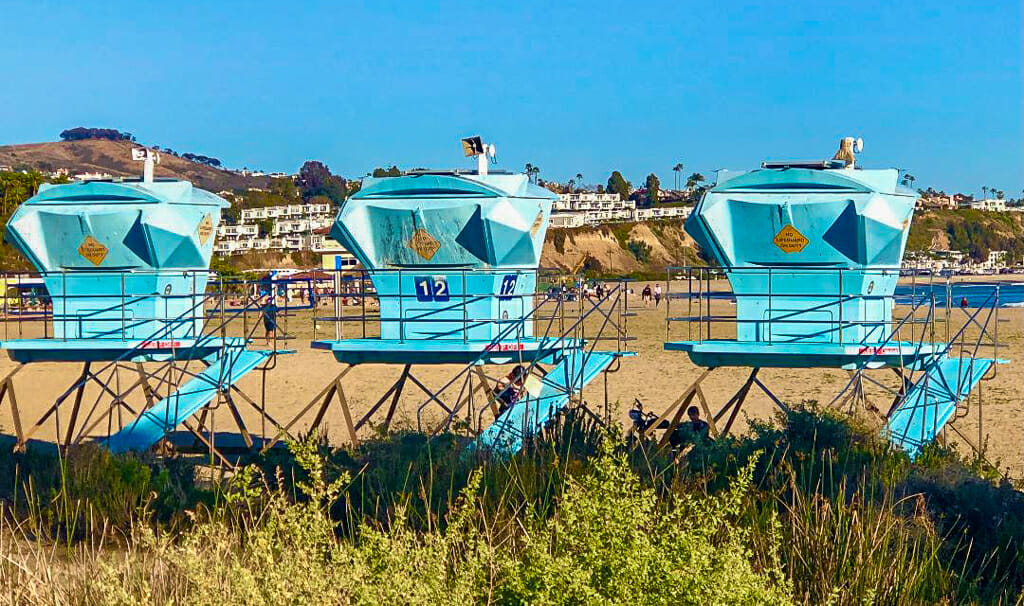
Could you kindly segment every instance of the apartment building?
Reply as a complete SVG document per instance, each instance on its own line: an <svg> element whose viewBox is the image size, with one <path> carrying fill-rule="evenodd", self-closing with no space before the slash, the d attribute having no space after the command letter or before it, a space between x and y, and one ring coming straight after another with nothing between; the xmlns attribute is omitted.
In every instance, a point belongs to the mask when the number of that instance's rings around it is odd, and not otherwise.
<svg viewBox="0 0 1024 606"><path fill-rule="evenodd" d="M326 203L310 203L306 204L296 204L246 209L242 210L240 223L245 224L267 219L293 219L333 217L333 211L331 205Z"/></svg>
<svg viewBox="0 0 1024 606"><path fill-rule="evenodd" d="M573 193L559 194L559 199L552 203L551 223L553 227L578 227L616 221L632 221L632 214L636 207L635 201L629 200L623 200L619 194L612 193L579 192Z"/></svg>
<svg viewBox="0 0 1024 606"><path fill-rule="evenodd" d="M656 206L649 208L637 208L635 200L623 200L618 193L605 193L580 192L580 193L559 194L559 200L552 203L551 226L555 228L572 228L621 221L640 221L687 217L692 209L688 206Z"/></svg>
<svg viewBox="0 0 1024 606"><path fill-rule="evenodd" d="M969 207L974 210L978 210L1000 212L1006 212L1007 209L1005 200L1001 199L985 199L983 200L973 200L969 202Z"/></svg>
<svg viewBox="0 0 1024 606"><path fill-rule="evenodd" d="M330 204L308 203L245 209L241 212L240 222L236 225L222 225L218 227L214 253L228 255L251 251L273 250L278 251L292 251L311 250L319 252L324 248L324 241L334 218L334 210ZM260 235L259 222L270 220L272 225L269 233Z"/></svg>

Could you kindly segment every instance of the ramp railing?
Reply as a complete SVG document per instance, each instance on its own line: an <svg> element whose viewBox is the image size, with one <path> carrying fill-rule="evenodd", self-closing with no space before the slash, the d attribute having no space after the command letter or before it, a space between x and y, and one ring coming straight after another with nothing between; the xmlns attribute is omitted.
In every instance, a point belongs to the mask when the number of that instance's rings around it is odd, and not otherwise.
<svg viewBox="0 0 1024 606"><path fill-rule="evenodd" d="M53 342L53 348L81 347L84 342L113 348L113 357L96 370L87 362L82 375L61 394L28 435L18 437L21 444L53 415L58 423L58 435L62 435L59 420L60 406L73 394L77 394L64 442L65 448L98 430L104 416L100 409L101 397L106 393L112 400L107 414L125 407L135 418L156 403L152 396L166 386L169 395L188 378L203 376L206 382L212 382L218 394L233 388L240 374L234 372L234 364L253 337L259 323L246 324L242 319L245 314L262 308L259 300L241 282L223 278L214 272L177 272L176 279L195 286L197 290L175 293L140 292L130 286L155 277L166 276L166 272L104 272L89 276L120 285L116 292L81 293L78 288L52 296L46 286L66 282L83 283L81 272L66 278L55 274L3 276L8 287L4 294L5 340L12 342L10 326L16 322L20 338L39 337ZM116 383L117 369L127 363L155 360L163 365L162 371L144 374L158 383L154 389L144 378L147 406L136 411L124 398L140 384L139 380L125 391ZM76 339L46 328L54 322L88 322L92 329ZM128 312L138 301L173 301L162 308L174 313L129 316ZM89 381L99 383L100 395L78 424L82 390ZM192 372L187 366L194 360L216 368L215 377L206 371ZM266 371L273 367L277 350L276 346L260 359L268 362L257 370ZM12 285L30 284L37 289L35 303L26 302L25 288ZM22 317L27 305L39 305L30 320ZM234 309L226 303L229 296L244 299ZM53 314L53 307L66 311L70 307L82 312ZM213 448L212 441L193 431L198 440ZM179 411L168 411L168 418L180 418ZM108 427L107 435L119 431L122 427ZM22 323L30 321L36 324L28 330ZM258 409L266 408L248 399ZM261 414L263 424L269 418Z"/></svg>

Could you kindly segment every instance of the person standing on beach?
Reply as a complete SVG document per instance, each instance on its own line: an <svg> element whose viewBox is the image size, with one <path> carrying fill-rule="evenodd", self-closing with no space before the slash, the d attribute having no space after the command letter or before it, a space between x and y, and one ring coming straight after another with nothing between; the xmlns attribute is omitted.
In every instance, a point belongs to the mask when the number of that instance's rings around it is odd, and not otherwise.
<svg viewBox="0 0 1024 606"><path fill-rule="evenodd" d="M660 283L655 285L654 292L654 297L656 308L660 303L662 296L662 289Z"/></svg>
<svg viewBox="0 0 1024 606"><path fill-rule="evenodd" d="M650 285L645 285L641 295L644 307L648 307L651 299L652 293Z"/></svg>
<svg viewBox="0 0 1024 606"><path fill-rule="evenodd" d="M278 308L275 301L276 297L270 293L266 298L261 311L262 318L265 330L265 342L269 346L272 338L276 340L277 318Z"/></svg>

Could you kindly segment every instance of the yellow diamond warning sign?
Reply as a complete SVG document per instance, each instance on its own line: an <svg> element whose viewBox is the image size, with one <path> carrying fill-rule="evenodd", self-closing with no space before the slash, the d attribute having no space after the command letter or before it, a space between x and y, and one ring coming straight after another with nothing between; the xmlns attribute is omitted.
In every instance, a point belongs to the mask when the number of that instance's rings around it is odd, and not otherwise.
<svg viewBox="0 0 1024 606"><path fill-rule="evenodd" d="M82 241L78 249L79 254L96 266L100 265L108 253L108 248L90 235Z"/></svg>
<svg viewBox="0 0 1024 606"><path fill-rule="evenodd" d="M197 228L197 234L201 245L205 245L213 233L213 227L211 215L207 213L200 222Z"/></svg>
<svg viewBox="0 0 1024 606"><path fill-rule="evenodd" d="M794 227L787 224L773 237L773 242L778 248L787 253L799 252L803 250L810 241Z"/></svg>
<svg viewBox="0 0 1024 606"><path fill-rule="evenodd" d="M441 245L439 241L423 229L417 229L410 240L408 246L424 259L428 261L433 257L440 248Z"/></svg>

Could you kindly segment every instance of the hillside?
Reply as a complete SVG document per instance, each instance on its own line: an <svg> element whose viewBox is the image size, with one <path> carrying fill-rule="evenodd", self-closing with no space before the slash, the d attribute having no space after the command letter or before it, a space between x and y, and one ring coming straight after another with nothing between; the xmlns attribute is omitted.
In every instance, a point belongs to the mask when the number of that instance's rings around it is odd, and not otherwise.
<svg viewBox="0 0 1024 606"><path fill-rule="evenodd" d="M581 228L548 230L541 262L541 266L565 269L580 267L602 275L640 275L661 274L667 266L704 264L698 258L695 242L685 233L682 219L633 223L622 223Z"/></svg>
<svg viewBox="0 0 1024 606"><path fill-rule="evenodd" d="M969 253L975 261L985 260L991 250L1008 250L1012 260L1019 260L1024 254L1024 213L1007 213L962 209L958 210L932 210L916 213L913 220L907 250L916 252L957 250Z"/></svg>
<svg viewBox="0 0 1024 606"><path fill-rule="evenodd" d="M662 274L667 266L702 265L695 242L684 232L683 219L634 223L624 223L572 229L551 229L548 233L542 258L542 266L566 269L581 267L603 275L647 275ZM969 254L977 261L984 261L991 250L1009 250L1011 260L1020 260L1024 254L1024 213L1005 213L970 210L931 210L915 213L907 248L908 252L958 250Z"/></svg>
<svg viewBox="0 0 1024 606"><path fill-rule="evenodd" d="M0 165L8 165L17 169L28 168L46 172L66 168L72 173L93 172L108 173L114 176L141 176L142 164L131 160L130 149L139 145L128 141L117 141L102 139L89 140L37 143L0 146ZM247 177L167 154L161 154L161 161L156 168L156 177L171 177L189 180L197 186L214 192L223 190L244 189L251 187L266 187L270 180L265 177Z"/></svg>

